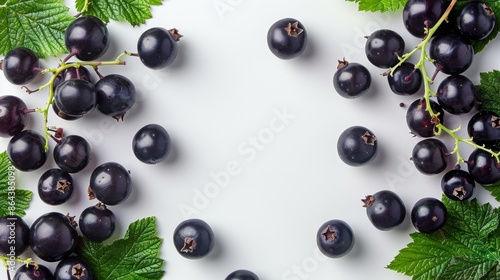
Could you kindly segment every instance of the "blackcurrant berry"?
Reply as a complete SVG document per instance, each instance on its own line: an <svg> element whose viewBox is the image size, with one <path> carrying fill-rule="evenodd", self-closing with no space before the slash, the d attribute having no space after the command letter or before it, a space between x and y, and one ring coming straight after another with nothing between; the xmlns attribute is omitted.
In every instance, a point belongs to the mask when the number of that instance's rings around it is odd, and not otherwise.
<svg viewBox="0 0 500 280"><path fill-rule="evenodd" d="M500 164L496 160L490 153L485 151L481 149L475 149L470 155L467 161L468 169L469 172L476 182L484 186L494 185L500 181Z"/></svg>
<svg viewBox="0 0 500 280"><path fill-rule="evenodd" d="M29 49L24 47L19 47L11 50L7 53L1 64L1 68L3 71L6 78L10 83L18 85L23 85L28 83L32 81L37 75L40 71L39 67L39 60L35 53Z"/></svg>
<svg viewBox="0 0 500 280"><path fill-rule="evenodd" d="M53 280L55 279L52 273L49 268L42 264L37 264L36 266L32 264L27 264L29 265L23 265L18 268L13 278L13 280Z"/></svg>
<svg viewBox="0 0 500 280"><path fill-rule="evenodd" d="M189 259L198 259L206 256L213 250L215 243L214 234L212 229L205 221L198 219L189 219L182 222L175 228L173 238L174 244L179 254Z"/></svg>
<svg viewBox="0 0 500 280"><path fill-rule="evenodd" d="M54 95L54 103L60 111L66 115L77 117L82 116L93 110L96 105L96 94L94 85L88 81L81 79L71 79L61 83L56 89Z"/></svg>
<svg viewBox="0 0 500 280"><path fill-rule="evenodd" d="M424 38L427 34L426 29L429 29L433 27L444 13L448 5L447 1L443 0L410 0L406 2L403 11L403 21L404 25L409 33L416 37L420 38Z"/></svg>
<svg viewBox="0 0 500 280"><path fill-rule="evenodd" d="M67 216L57 212L49 212L36 219L31 226L30 230L29 241L31 249L37 256L43 260L50 262L58 261L70 255L76 247L76 243L78 234L72 217Z"/></svg>
<svg viewBox="0 0 500 280"><path fill-rule="evenodd" d="M469 1L463 5L460 9L458 13L457 20L457 24L458 28L465 37L471 40L482 40L486 38L493 30L495 26L496 22L496 17L494 12L492 8L485 3L480 1Z"/></svg>
<svg viewBox="0 0 500 280"><path fill-rule="evenodd" d="M178 46L177 42L183 36L179 34L177 29L172 29L168 30L159 27L155 27L145 31L140 37L137 44L138 54L141 61L146 67L153 69L161 69L166 67L174 61L178 53Z"/></svg>
<svg viewBox="0 0 500 280"><path fill-rule="evenodd" d="M430 137L435 136L436 124L443 123L444 117L444 112L438 103L432 100L429 101L430 107L434 114L437 114L437 116L431 116L427 108L427 104L424 98L419 99L411 103L407 110L406 117L406 121L409 128L412 133L418 136L423 137Z"/></svg>
<svg viewBox="0 0 500 280"><path fill-rule="evenodd" d="M96 167L93 171L90 178L89 193L90 199L94 198L107 205L116 205L125 201L128 197L132 189L132 181L129 172L121 164L114 162L107 162Z"/></svg>
<svg viewBox="0 0 500 280"><path fill-rule="evenodd" d="M113 212L109 209L102 203L98 203L97 205L86 208L81 214L79 220L79 226L82 233L86 238L92 241L97 242L101 242L111 237L115 230L116 218Z"/></svg>
<svg viewBox="0 0 500 280"><path fill-rule="evenodd" d="M59 168L67 172L72 173L76 173L82 170L87 166L90 161L91 149L90 144L83 137L76 135L69 135L64 137L57 141L57 144L54 148L53 153L53 157L55 162Z"/></svg>
<svg viewBox="0 0 500 280"><path fill-rule="evenodd" d="M225 279L226 280L259 280L259 278L256 274L251 271L242 269L234 271L228 275Z"/></svg>
<svg viewBox="0 0 500 280"><path fill-rule="evenodd" d="M11 137L25 129L29 121L28 109L24 101L19 98L15 96L9 95L5 95L0 97L0 137L4 137L7 138Z"/></svg>
<svg viewBox="0 0 500 280"><path fill-rule="evenodd" d="M488 147L494 147L500 144L500 120L499 115L491 111L479 111L471 117L468 123L467 128L468 134L476 144L480 145L484 145Z"/></svg>
<svg viewBox="0 0 500 280"><path fill-rule="evenodd" d="M413 149L411 158L417 170L426 175L439 174L447 168L448 164L448 160L449 154L448 150L446 146L441 140L434 138L429 138L422 140L415 145Z"/></svg>
<svg viewBox="0 0 500 280"><path fill-rule="evenodd" d="M67 172L60 169L54 169L50 169L44 172L39 179L38 184L38 194L42 201L48 204L53 205L58 205L63 203L67 201L72 197L74 190L73 179L71 175Z"/></svg>
<svg viewBox="0 0 500 280"><path fill-rule="evenodd" d="M404 62L399 66L395 69L393 73L388 75L387 77L390 88L392 92L398 95L413 95L419 91L423 84L423 77L420 69L416 69L414 64L408 62Z"/></svg>
<svg viewBox="0 0 500 280"><path fill-rule="evenodd" d="M356 98L366 94L371 86L371 75L368 69L364 66L358 63L350 63L344 60L339 62L338 66L333 78L333 84L335 89L339 95L345 98Z"/></svg>
<svg viewBox="0 0 500 280"><path fill-rule="evenodd" d="M108 49L110 40L107 27L99 18L92 16L81 16L74 20L67 28L65 35L65 44L70 55L74 55L79 59L83 61L90 61L95 60L102 56Z"/></svg>
<svg viewBox="0 0 500 280"><path fill-rule="evenodd" d="M444 204L440 200L430 197L426 197L428 198L423 198L417 201L412 209L411 214L411 220L414 226L419 232L426 233L431 233L440 230L445 224L447 220L447 210Z"/></svg>
<svg viewBox="0 0 500 280"><path fill-rule="evenodd" d="M365 46L365 53L369 61L375 66L381 68L389 68L395 66L399 61L399 57L402 56L405 50L405 43L402 37L396 32L392 30L386 29L382 29L374 32L368 37Z"/></svg>
<svg viewBox="0 0 500 280"><path fill-rule="evenodd" d="M383 231L392 229L400 224L404 221L406 214L406 208L401 198L394 192L387 190L383 190L371 195L369 195L362 199L368 217L371 223L378 229Z"/></svg>
<svg viewBox="0 0 500 280"><path fill-rule="evenodd" d="M13 166L22 171L33 171L38 169L44 165L47 159L47 152L45 149L45 139L38 132L31 130L24 130L12 137L7 146L7 154Z"/></svg>
<svg viewBox="0 0 500 280"><path fill-rule="evenodd" d="M118 120L122 120L126 112L135 104L136 97L136 90L134 84L127 78L121 75L115 74L108 75L100 79L95 85L96 95L97 93L96 107L98 111L107 116L110 116Z"/></svg>
<svg viewBox="0 0 500 280"><path fill-rule="evenodd" d="M68 80L75 79L81 79L86 80L92 83L93 83L90 73L87 68L83 66L78 66L80 67L71 67L64 70L56 76L53 86L55 89L61 83Z"/></svg>
<svg viewBox="0 0 500 280"><path fill-rule="evenodd" d="M342 161L351 166L359 166L367 164L376 157L378 149L378 144L376 136L371 131L364 127L360 126L352 126L342 132L338 139L337 146L337 151Z"/></svg>
<svg viewBox="0 0 500 280"><path fill-rule="evenodd" d="M269 29L267 35L267 40L268 46L272 53L281 59L291 59L300 55L305 50L307 43L307 32L301 22L292 18L284 18L274 23Z"/></svg>
<svg viewBox="0 0 500 280"><path fill-rule="evenodd" d="M341 257L345 255L351 251L354 245L355 241L354 235L352 229L345 221L337 219L333 219L326 222L319 228L317 232L316 239L317 245L320 251L326 256L333 258L337 258Z"/></svg>
<svg viewBox="0 0 500 280"><path fill-rule="evenodd" d="M450 199L459 201L466 200L472 197L475 186L475 182L472 176L467 172L463 170L458 169L454 169L447 172L443 177L441 181L441 187L444 194Z"/></svg>
<svg viewBox="0 0 500 280"><path fill-rule="evenodd" d="M22 217L15 215L9 215L0 217L0 255L5 256L19 256L28 248L29 244L29 227Z"/></svg>
<svg viewBox="0 0 500 280"><path fill-rule="evenodd" d="M69 256L62 259L57 265L54 272L55 280L94 280L93 273L91 267L87 261L80 257L73 256Z"/></svg>
<svg viewBox="0 0 500 280"><path fill-rule="evenodd" d="M476 103L476 88L472 81L466 77L461 75L451 75L446 78L439 84L436 95L437 96L437 100L441 107L446 111L452 114L464 114L470 112L474 107Z"/></svg>
<svg viewBox="0 0 500 280"><path fill-rule="evenodd" d="M460 34L454 33L446 33L444 34L440 34L436 36L430 41L429 48L429 57L434 60L433 62L437 69L438 70L446 74L460 74L469 68L472 63L474 55L474 50L472 44Z"/></svg>
<svg viewBox="0 0 500 280"><path fill-rule="evenodd" d="M157 124L150 124L141 128L134 136L132 144L133 151L136 157L142 162L149 164L155 164L165 160L168 155L170 151L170 139L169 135L165 129L161 126Z"/></svg>

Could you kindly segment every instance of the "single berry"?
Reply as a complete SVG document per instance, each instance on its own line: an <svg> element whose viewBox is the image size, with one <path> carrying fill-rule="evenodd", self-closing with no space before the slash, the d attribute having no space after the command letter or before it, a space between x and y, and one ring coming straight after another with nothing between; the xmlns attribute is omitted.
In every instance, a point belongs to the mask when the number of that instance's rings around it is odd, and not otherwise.
<svg viewBox="0 0 500 280"><path fill-rule="evenodd" d="M36 266L32 264L24 265L20 266L17 270L12 280L53 280L55 279L52 272L51 272L49 268L42 264L38 263Z"/></svg>
<svg viewBox="0 0 500 280"><path fill-rule="evenodd" d="M76 135L70 135L62 137L60 140L57 140L57 144L54 148L53 153L53 157L55 162L59 168L70 173L76 173L84 169L88 164L90 162L91 150L90 144L83 137Z"/></svg>
<svg viewBox="0 0 500 280"><path fill-rule="evenodd" d="M480 1L469 1L464 4L460 9L457 16L457 24L458 28L465 37L471 40L482 40L489 36L495 27L496 23L496 17L494 12L492 8L485 3Z"/></svg>
<svg viewBox="0 0 500 280"><path fill-rule="evenodd" d="M487 147L494 147L500 144L500 120L499 116L495 112L489 111L479 111L471 117L468 123L467 128L468 134L476 144L480 145L484 145Z"/></svg>
<svg viewBox="0 0 500 280"><path fill-rule="evenodd" d="M0 66L3 71L6 78L10 83L17 85L24 85L32 81L37 76L40 71L39 67L39 60L35 53L31 50L27 48L23 47L19 47L11 50L7 53Z"/></svg>
<svg viewBox="0 0 500 280"><path fill-rule="evenodd" d="M429 44L429 57L432 59L436 69L446 74L452 75L453 74L460 74L469 68L472 63L474 55L474 50L472 44L460 34L454 33L447 33L443 34L439 34L432 39Z"/></svg>
<svg viewBox="0 0 500 280"><path fill-rule="evenodd" d="M443 109L448 112L452 114L464 114L470 112L474 107L476 103L476 88L472 81L466 77L461 75L451 75L444 79L439 85L436 94L438 102Z"/></svg>
<svg viewBox="0 0 500 280"><path fill-rule="evenodd" d="M177 29L172 29L168 30L159 27L155 27L145 31L140 37L137 44L138 54L141 61L146 67L153 69L161 69L166 67L174 61L178 53L178 46L177 42L183 36L179 34Z"/></svg>
<svg viewBox="0 0 500 280"><path fill-rule="evenodd" d="M392 92L398 95L412 95L418 92L422 88L423 82L423 77L420 69L416 68L414 64L408 62L404 62L393 71L392 75L388 73L387 77L390 88Z"/></svg>
<svg viewBox="0 0 500 280"><path fill-rule="evenodd" d="M326 256L333 258L338 258L343 256L350 252L354 245L355 241L354 235L352 230L350 226L345 222L341 220L335 219L326 222L321 226L317 232L316 239L317 245L320 251Z"/></svg>
<svg viewBox="0 0 500 280"><path fill-rule="evenodd" d="M80 117L92 111L96 105L96 97L95 88L93 84L86 80L80 79L71 79L61 83L56 89L54 95L54 103L60 112L73 117Z"/></svg>
<svg viewBox="0 0 500 280"><path fill-rule="evenodd" d="M242 269L234 271L228 275L225 279L226 280L259 280L259 278L256 274L251 271Z"/></svg>
<svg viewBox="0 0 500 280"><path fill-rule="evenodd" d="M57 265L54 272L55 280L94 280L93 273L91 267L87 261L80 257L73 256L69 256L62 259Z"/></svg>
<svg viewBox="0 0 500 280"><path fill-rule="evenodd" d="M448 2L444 0L410 0L406 2L403 11L403 22L405 27L409 33L418 38L423 38L427 35L426 29L432 28L439 20L444 13L448 5Z"/></svg>
<svg viewBox="0 0 500 280"><path fill-rule="evenodd" d="M132 189L132 182L130 174L123 166L115 162L108 162L100 165L95 168L90 176L89 197L91 199L95 198L106 205L116 205L125 201L129 196Z"/></svg>
<svg viewBox="0 0 500 280"><path fill-rule="evenodd" d="M179 254L189 259L198 259L206 256L213 250L215 243L214 234L210 226L205 221L198 219L189 219L182 222L175 228L173 238L174 244Z"/></svg>
<svg viewBox="0 0 500 280"><path fill-rule="evenodd" d="M114 233L116 222L116 218L113 212L109 209L102 203L98 203L97 205L86 208L81 214L79 220L79 226L82 233L86 238L92 241L97 242L101 242L108 239Z"/></svg>
<svg viewBox="0 0 500 280"><path fill-rule="evenodd" d="M23 130L11 138L7 146L7 154L13 166L22 171L33 171L38 169L44 165L47 159L47 152L45 149L45 139L38 132L31 130Z"/></svg>
<svg viewBox="0 0 500 280"><path fill-rule="evenodd" d="M386 29L382 29L374 32L368 37L365 46L365 53L369 61L375 66L381 68L389 68L395 66L399 62L399 58L404 54L405 48L405 43L402 37L396 32L392 30Z"/></svg>
<svg viewBox="0 0 500 280"><path fill-rule="evenodd" d="M414 146L411 159L418 171L422 173L427 175L438 174L445 170L448 165L448 158L449 154L448 150L446 146L443 142L438 139L434 138L427 138L419 142Z"/></svg>
<svg viewBox="0 0 500 280"><path fill-rule="evenodd" d="M165 129L161 126L157 124L150 124L141 128L134 136L132 144L133 151L135 155L141 162L149 164L155 164L165 160L168 155L170 151L170 139L169 135Z"/></svg>
<svg viewBox="0 0 500 280"><path fill-rule="evenodd" d="M0 137L4 137L7 138L11 137L25 129L29 121L28 109L24 101L16 96L9 95L0 96Z"/></svg>
<svg viewBox="0 0 500 280"><path fill-rule="evenodd" d="M406 209L404 204L400 197L394 192L387 190L383 190L367 196L362 201L366 210L367 215L371 223L378 229L383 231L392 229L397 226L398 226L404 221L406 214Z"/></svg>
<svg viewBox="0 0 500 280"><path fill-rule="evenodd" d="M366 94L371 86L371 75L368 69L364 66L358 63L350 63L344 60L339 62L338 66L333 78L333 84L335 89L339 95L345 98L356 98Z"/></svg>
<svg viewBox="0 0 500 280"><path fill-rule="evenodd" d="M447 210L444 204L440 200L430 197L426 197L428 198L423 198L417 201L412 209L411 214L411 220L414 226L419 232L424 233L431 233L439 230L443 227L447 220Z"/></svg>
<svg viewBox="0 0 500 280"><path fill-rule="evenodd" d="M121 75L116 74L112 74L101 78L95 85L96 95L96 107L98 111L107 116L110 116L118 120L122 120L126 112L135 104L136 96L136 90L134 84L127 78Z"/></svg>
<svg viewBox="0 0 500 280"><path fill-rule="evenodd" d="M79 59L83 61L90 61L95 60L102 56L108 49L110 40L107 27L99 18L92 16L80 16L71 23L69 25L66 30L65 37L65 44L70 55L74 55Z"/></svg>
<svg viewBox="0 0 500 280"><path fill-rule="evenodd" d="M38 184L38 193L41 200L46 203L52 205L59 205L67 201L72 197L74 190L73 179L71 175L67 172L60 169L54 169L50 169L44 172L39 179Z"/></svg>
<svg viewBox="0 0 500 280"><path fill-rule="evenodd" d="M367 164L376 157L378 149L378 142L376 137L371 131L364 127L360 126L352 126L342 132L338 139L337 146L337 151L342 161L351 166L359 166Z"/></svg>
<svg viewBox="0 0 500 280"><path fill-rule="evenodd" d="M490 153L485 151L481 149L475 149L470 155L467 161L468 171L476 182L484 186L494 185L500 181L500 164L496 160Z"/></svg>
<svg viewBox="0 0 500 280"><path fill-rule="evenodd" d="M406 121L409 128L412 133L418 136L425 138L435 136L436 125L443 123L444 117L444 112L438 103L432 100L429 100L430 108L435 115L431 117L431 115L427 109L427 104L424 98L419 99L411 103L407 110L406 117Z"/></svg>
<svg viewBox="0 0 500 280"><path fill-rule="evenodd" d="M269 29L267 35L267 40L268 46L272 53L281 59L291 59L296 57L303 53L307 44L307 32L301 22L292 18L284 18L274 23Z"/></svg>
<svg viewBox="0 0 500 280"><path fill-rule="evenodd" d="M443 177L441 181L441 188L444 194L450 199L459 201L466 200L472 197L475 186L475 182L472 176L466 171L459 169L454 169L447 172Z"/></svg>

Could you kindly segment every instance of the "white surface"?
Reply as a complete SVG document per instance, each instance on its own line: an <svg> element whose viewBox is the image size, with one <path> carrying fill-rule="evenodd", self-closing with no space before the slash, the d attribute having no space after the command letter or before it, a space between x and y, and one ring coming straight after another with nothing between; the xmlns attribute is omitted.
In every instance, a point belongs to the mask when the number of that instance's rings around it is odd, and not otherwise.
<svg viewBox="0 0 500 280"><path fill-rule="evenodd" d="M419 43L402 28L401 14L358 13L356 4L340 1L324 1L166 0L162 6L153 8L153 19L136 29L124 23L109 23L112 45L104 59L114 59L122 50L136 51L136 42L141 33L151 27L177 28L184 36L179 43L179 55L173 65L161 71L147 69L135 57L125 57L126 66L100 67L101 74L122 73L135 82L140 98L122 123L103 117L96 111L80 120L69 123L50 115L49 124L64 127L67 134L80 134L91 143L93 150L92 164L74 177L78 184L76 194L69 203L56 207L43 204L36 195L36 183L43 170L56 165L50 160L40 171L18 174L19 187L34 190L34 198L26 218L29 224L39 215L48 211L68 212L77 216L85 207L95 204L86 199L87 180L94 166L109 161L119 162L132 172L133 192L125 203L111 208L117 216L119 226L115 237L122 237L129 222L148 216L156 216L163 243L160 256L166 260L165 279L174 280L198 279L219 280L234 270L242 268L254 271L263 280L342 279L408 279L402 275L384 268L410 240L408 234L414 231L408 217L400 228L386 232L377 231L368 220L360 199L381 189L391 189L402 197L409 212L415 201L426 196L440 197L440 176L425 176L417 172L409 160L412 147L419 139L410 137L405 121L406 109L398 107L400 102L411 103L416 97L400 97L391 93L381 70L371 66L364 55L364 36L380 28L396 29L405 38L408 51ZM216 237L216 248L206 259L186 260L176 252L172 240L173 229L183 220L190 217L202 218L211 225ZM294 17L303 23L309 35L307 50L300 58L283 62L272 55L266 44L267 29L276 21L285 17ZM372 130L379 139L379 153L376 160L367 166L355 168L341 162L336 151L337 138L344 129L353 125L362 125ZM131 148L132 137L139 128L150 123L158 123L166 128L172 139L173 151L166 162L153 166L143 164L134 157ZM371 94L355 100L342 99L333 89L332 80L338 60L344 57L349 61L362 63L371 70L373 81ZM320 255L315 242L315 234L321 224L333 218L345 220L353 229L356 239L354 249L342 259L329 259ZM479 80L478 72L499 68L493 51L500 46L497 42L476 58L468 74L475 83ZM1 93L22 96L30 108L43 107L47 93L41 92L28 96L21 90L0 78ZM42 115L33 115L29 128L41 131ZM492 200L485 191L478 187L476 194L482 202ZM455 117L448 122L454 126L468 119ZM44 66L53 67L58 60L44 61ZM0 146L3 151L8 141L1 138ZM225 182L216 181L229 172ZM43 84L39 80L31 86Z"/></svg>

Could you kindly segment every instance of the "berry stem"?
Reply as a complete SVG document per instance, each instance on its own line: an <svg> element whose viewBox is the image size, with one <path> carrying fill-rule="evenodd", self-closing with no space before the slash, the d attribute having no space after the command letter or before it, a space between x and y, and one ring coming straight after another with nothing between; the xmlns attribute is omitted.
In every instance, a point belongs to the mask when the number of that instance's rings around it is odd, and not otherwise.
<svg viewBox="0 0 500 280"><path fill-rule="evenodd" d="M56 68L45 69L41 71L42 74L53 73L49 81L38 88L38 91L48 87L49 91L49 96L45 108L37 108L36 111L43 114L44 122L45 151L49 149L49 138L51 137L50 128L48 125L48 115L51 105L53 101L55 92L54 85L55 80L59 74L65 70L73 67L76 68L83 66L87 66L92 67L96 70L98 66L119 65L124 65L127 63L121 59L125 56L129 56L133 55L130 52L124 51L113 60L109 61L93 61L89 62L85 61L81 61L73 63L69 63L63 60L60 65Z"/></svg>

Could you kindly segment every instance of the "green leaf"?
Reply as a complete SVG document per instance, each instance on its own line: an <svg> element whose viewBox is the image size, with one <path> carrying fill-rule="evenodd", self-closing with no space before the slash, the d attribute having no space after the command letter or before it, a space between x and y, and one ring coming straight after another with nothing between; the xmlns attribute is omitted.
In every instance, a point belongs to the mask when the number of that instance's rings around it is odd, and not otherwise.
<svg viewBox="0 0 500 280"><path fill-rule="evenodd" d="M442 230L442 235L438 233L426 234L417 232L410 234L412 242L402 249L387 267L388 268L412 277L418 279L498 279L500 258L500 231L498 227L500 219L498 209L494 209L490 204L480 205L475 199L471 201L454 201L443 195L442 200L448 211L448 219Z"/></svg>
<svg viewBox="0 0 500 280"><path fill-rule="evenodd" d="M29 206L29 204L32 198L32 192L28 190L23 190L16 187L15 182L15 169L8 158L7 154L8 153L4 152L0 154L0 216L11 215L16 215L22 217L26 215L25 211Z"/></svg>
<svg viewBox="0 0 500 280"><path fill-rule="evenodd" d="M394 12L398 10L403 7L406 4L407 0L347 0L345 1L357 3L358 5L358 9L359 11L382 12L388 12L386 11Z"/></svg>
<svg viewBox="0 0 500 280"><path fill-rule="evenodd" d="M98 17L106 23L111 20L120 21L128 21L132 26L136 26L145 23L146 20L152 18L151 10L151 6L156 5L161 5L163 0L91 0L86 10L83 11L87 2L84 0L76 0L76 7L77 11L81 12L85 15L92 15Z"/></svg>
<svg viewBox="0 0 500 280"><path fill-rule="evenodd" d="M64 37L67 27L75 18L68 15L69 9L62 4L60 0L7 0L4 4L0 6L0 54L4 55L13 48L23 46L32 50L41 58L49 56L56 56L67 52L64 42Z"/></svg>
<svg viewBox="0 0 500 280"><path fill-rule="evenodd" d="M77 250L77 254L89 262L94 272L94 279L99 280L151 280L162 279L164 272L163 268L165 261L158 257L161 244L164 239L157 237L156 222L154 217L149 217L131 223L123 239L119 239L110 244L97 243L81 237Z"/></svg>
<svg viewBox="0 0 500 280"><path fill-rule="evenodd" d="M480 84L476 86L477 92L477 97L480 102L479 109L492 111L500 115L500 71L496 70L492 70L494 71L480 73Z"/></svg>

